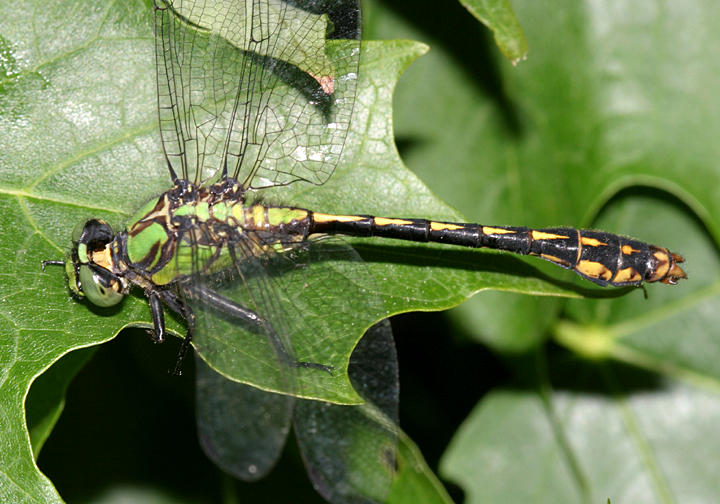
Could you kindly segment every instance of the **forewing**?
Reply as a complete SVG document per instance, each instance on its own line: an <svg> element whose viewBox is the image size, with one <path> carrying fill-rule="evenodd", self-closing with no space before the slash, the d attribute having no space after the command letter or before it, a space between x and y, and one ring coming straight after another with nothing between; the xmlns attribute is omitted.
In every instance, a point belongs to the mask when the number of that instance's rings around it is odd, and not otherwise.
<svg viewBox="0 0 720 504"><path fill-rule="evenodd" d="M283 185L299 180L321 185L331 175L341 153L353 108L359 55L359 9L356 1L268 0L156 0L156 52L159 120L164 151L170 165L179 176L199 184L215 178L224 170L247 187L257 188Z"/></svg>

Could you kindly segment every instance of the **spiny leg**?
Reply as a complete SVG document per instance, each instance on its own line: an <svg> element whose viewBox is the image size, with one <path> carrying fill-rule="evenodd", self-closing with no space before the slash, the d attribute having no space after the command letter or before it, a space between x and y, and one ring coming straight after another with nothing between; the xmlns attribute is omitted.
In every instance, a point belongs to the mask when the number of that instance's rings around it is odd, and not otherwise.
<svg viewBox="0 0 720 504"><path fill-rule="evenodd" d="M324 371L332 374L333 367L318 363L293 360L287 351L279 336L274 330L269 322L256 313L209 289L202 287L190 286L186 286L185 291L188 296L198 300L210 307L218 310L228 315L249 323L265 330L271 339L273 346L280 355L280 358L286 363L296 367L316 369Z"/></svg>
<svg viewBox="0 0 720 504"><path fill-rule="evenodd" d="M273 341L273 346L281 353L283 358L286 363L290 363L296 367L300 367L318 369L331 373L333 368L332 366L316 363L300 361L294 361L288 356L284 345L270 323L253 312L250 312L260 321L262 321L262 325L270 335ZM228 251L235 265L240 264L234 246L229 246ZM237 267L237 272L244 281L244 276L241 269ZM240 246L242 242L238 241L235 245Z"/></svg>
<svg viewBox="0 0 720 504"><path fill-rule="evenodd" d="M41 263L41 268L43 272L45 271L45 267L48 265L60 265L64 266L65 265L65 261L53 260L43 260Z"/></svg>
<svg viewBox="0 0 720 504"><path fill-rule="evenodd" d="M190 309L186 307L186 311L185 318L188 324L188 328L185 337L181 343L176 362L172 374L179 377L182 373L182 364L186 355L193 338L195 326L195 315Z"/></svg>
<svg viewBox="0 0 720 504"><path fill-rule="evenodd" d="M153 340L158 343L163 343L166 332L163 308L162 303L185 319L188 325L188 329L179 349L175 365L171 374L178 376L182 374L181 367L194 334L195 316L188 306L179 299L172 291L166 290L158 290L148 293L148 297L154 328Z"/></svg>
<svg viewBox="0 0 720 504"><path fill-rule="evenodd" d="M150 335L154 343L164 343L165 330L164 313L159 295L155 292L150 292L148 295L148 302L150 307L153 324L153 331Z"/></svg>

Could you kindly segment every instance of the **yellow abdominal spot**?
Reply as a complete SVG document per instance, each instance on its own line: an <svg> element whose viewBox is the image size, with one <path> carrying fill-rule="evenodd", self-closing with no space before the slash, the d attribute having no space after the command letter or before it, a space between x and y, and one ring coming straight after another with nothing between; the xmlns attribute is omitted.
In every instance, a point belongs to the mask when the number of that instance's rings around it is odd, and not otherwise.
<svg viewBox="0 0 720 504"><path fill-rule="evenodd" d="M630 255L634 253L639 253L642 251L632 248L632 246L626 244L621 247L621 249L622 253L626 255Z"/></svg>
<svg viewBox="0 0 720 504"><path fill-rule="evenodd" d="M547 260L560 265L569 266L569 262L561 258L547 254L540 254L540 257Z"/></svg>
<svg viewBox="0 0 720 504"><path fill-rule="evenodd" d="M482 230L483 234L489 235L496 234L515 234L515 231L507 229L484 226L483 225Z"/></svg>
<svg viewBox="0 0 720 504"><path fill-rule="evenodd" d="M403 225L408 225L412 224L412 221L401 219L396 219L380 217L376 217L374 220L375 225L379 226L398 225L402 226Z"/></svg>
<svg viewBox="0 0 720 504"><path fill-rule="evenodd" d="M596 247L599 246L607 246L607 243L601 241L594 238L585 237L581 237L581 244L584 245Z"/></svg>
<svg viewBox="0 0 720 504"><path fill-rule="evenodd" d="M460 225L447 223L437 222L430 222L430 229L433 231L454 230L463 229L464 226Z"/></svg>
<svg viewBox="0 0 720 504"><path fill-rule="evenodd" d="M612 281L618 283L629 282L636 282L642 280L640 275L633 267L628 267L618 271Z"/></svg>
<svg viewBox="0 0 720 504"><path fill-rule="evenodd" d="M271 207L267 209L268 215L268 219L271 225L289 224L294 221L299 221L307 218L307 211L302 209L284 208L279 208Z"/></svg>
<svg viewBox="0 0 720 504"><path fill-rule="evenodd" d="M533 230L531 233L533 240L544 240L563 239L567 239L570 237L566 236L560 235Z"/></svg>
<svg viewBox="0 0 720 504"><path fill-rule="evenodd" d="M265 208L261 205L254 205L251 210L251 220L255 227L260 229L265 228L267 224L265 216Z"/></svg>
<svg viewBox="0 0 720 504"><path fill-rule="evenodd" d="M319 223L342 222L353 222L360 221L366 218L361 216L355 215L337 215L321 213L313 213L313 217L315 221Z"/></svg>
<svg viewBox="0 0 720 504"><path fill-rule="evenodd" d="M664 278L667 274L670 268L670 263L669 258L667 252L657 251L652 254L658 261L657 267L653 276L655 278Z"/></svg>
<svg viewBox="0 0 720 504"><path fill-rule="evenodd" d="M612 275L611 271L604 265L598 262L586 260L580 260L575 269L575 270L589 277L594 278L601 278L605 280L609 280Z"/></svg>

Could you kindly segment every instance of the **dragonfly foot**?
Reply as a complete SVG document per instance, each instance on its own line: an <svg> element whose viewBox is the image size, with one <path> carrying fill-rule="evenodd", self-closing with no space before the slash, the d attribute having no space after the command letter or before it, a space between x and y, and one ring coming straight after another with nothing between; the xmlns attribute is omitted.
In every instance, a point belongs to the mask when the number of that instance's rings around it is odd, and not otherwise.
<svg viewBox="0 0 720 504"><path fill-rule="evenodd" d="M151 340L154 344L162 344L164 341L164 337L161 335L157 335L159 334L155 331L150 329L146 329L146 331L145 331Z"/></svg>
<svg viewBox="0 0 720 504"><path fill-rule="evenodd" d="M308 368L317 369L324 371L332 375L332 371L334 370L334 366L316 363L300 361L296 361L295 364L296 367Z"/></svg>
<svg viewBox="0 0 720 504"><path fill-rule="evenodd" d="M65 261L51 260L43 260L41 263L41 268L43 272L45 271L45 267L48 265L65 265Z"/></svg>

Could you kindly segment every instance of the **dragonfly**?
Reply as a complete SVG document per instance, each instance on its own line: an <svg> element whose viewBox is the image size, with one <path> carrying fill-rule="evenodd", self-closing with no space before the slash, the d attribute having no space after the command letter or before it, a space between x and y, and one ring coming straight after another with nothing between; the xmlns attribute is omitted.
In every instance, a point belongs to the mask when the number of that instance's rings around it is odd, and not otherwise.
<svg viewBox="0 0 720 504"><path fill-rule="evenodd" d="M161 343L166 337L165 310L178 314L187 324L174 371L179 374L186 353L192 344L198 357L197 396L198 431L205 451L224 470L242 479L256 479L268 472L276 460L292 420L314 485L330 502L343 502L359 497L380 503L387 493L393 473L397 394L396 362L387 324L375 328L353 354L354 367L330 348L335 333L331 317L317 317L317 306L356 313L358 329L370 327L384 311L363 261L341 237L381 238L493 249L545 259L601 286L640 286L647 283L675 284L686 277L683 257L662 247L608 232L561 227L543 229L338 213L265 202L264 195L291 184L325 185L340 160L354 109L360 52L360 12L357 0L154 0L159 131L171 187L138 210L124 229L115 230L101 219L90 219L75 227L70 252L64 261L45 261L43 265L64 264L71 293L103 308L118 304L134 287L146 295L152 318L152 339ZM370 447L361 462L337 440L353 438L351 446ZM326 285L341 285L343 300L324 295ZM352 310L347 300L364 309ZM365 406L341 406L364 401Z"/></svg>

